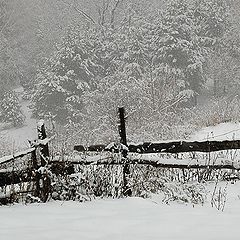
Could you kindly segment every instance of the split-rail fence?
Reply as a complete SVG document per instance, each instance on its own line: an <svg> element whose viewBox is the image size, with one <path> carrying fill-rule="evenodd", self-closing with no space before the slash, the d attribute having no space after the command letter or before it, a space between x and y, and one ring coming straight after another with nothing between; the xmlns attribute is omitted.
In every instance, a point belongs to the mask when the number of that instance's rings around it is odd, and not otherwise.
<svg viewBox="0 0 240 240"><path fill-rule="evenodd" d="M240 170L240 169L232 164L182 164L169 163L147 159L142 158L136 159L127 158L130 153L135 153L143 155L150 153L164 153L175 154L187 152L203 152L208 153L216 151L236 149L240 149L240 140L224 141L205 141L201 142L195 141L191 142L187 141L179 141L156 143L147 142L140 144L127 144L126 126L125 119L125 113L124 108L118 108L119 118L119 126L120 144L98 145L92 145L87 147L80 145L73 146L73 150L81 152L89 151L98 153L105 151L119 153L122 157L120 161L108 160L109 159L91 160L83 160L71 161L70 164L72 166L76 164L81 165L123 165L123 180L126 190L125 195L129 195L132 193L127 191L127 174L129 174L129 166L137 164L144 165L149 165L158 168L200 169L221 169ZM54 137L48 138L45 130L44 121L40 120L38 124L37 129L38 135L38 139L30 143L30 148L14 154L0 158L0 167L4 166L12 162L23 161L24 157L29 156L31 160L30 166L20 169L9 168L3 169L0 168L0 187L4 187L24 182L33 182L33 188L28 191L33 192L35 196L45 202L48 198L51 190L51 180L47 173L44 170L45 166L52 166L52 170L56 169L56 165L60 164L62 167L70 165L65 162L51 158L48 144ZM0 195L0 204L10 200L5 197L3 200ZM74 167L68 171L64 171L65 173L70 174L74 172ZM11 194L8 198L12 198Z"/></svg>

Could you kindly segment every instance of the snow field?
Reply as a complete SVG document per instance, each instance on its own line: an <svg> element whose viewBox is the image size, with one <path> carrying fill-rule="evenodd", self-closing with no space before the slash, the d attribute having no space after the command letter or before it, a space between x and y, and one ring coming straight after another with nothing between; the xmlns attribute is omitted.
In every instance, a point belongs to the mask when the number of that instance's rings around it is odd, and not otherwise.
<svg viewBox="0 0 240 240"><path fill-rule="evenodd" d="M92 240L98 239L109 240L146 240L150 239L179 240L200 240L204 239L209 240L226 240L237 239L240 232L238 225L240 220L240 200L237 194L240 194L240 184L229 185L229 198L224 213L213 208L209 204L202 206L194 206L176 203L168 205L161 202L161 197L156 195L151 199L134 198L118 199L113 200L109 199L97 200L85 203L73 202L63 202L57 201L44 204L38 204L5 206L0 208L0 239L9 240L30 240L34 239L55 240L73 240L77 239Z"/></svg>

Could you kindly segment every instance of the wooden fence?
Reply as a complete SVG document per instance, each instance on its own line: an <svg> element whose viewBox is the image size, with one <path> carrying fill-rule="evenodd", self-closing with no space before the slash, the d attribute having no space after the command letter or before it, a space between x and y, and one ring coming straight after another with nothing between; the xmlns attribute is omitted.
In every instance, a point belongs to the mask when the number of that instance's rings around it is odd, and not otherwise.
<svg viewBox="0 0 240 240"><path fill-rule="evenodd" d="M188 152L203 152L208 153L216 151L235 149L240 149L240 140L228 141L212 141L196 142L180 141L156 143L147 142L140 144L127 144L127 140L124 108L119 108L119 126L120 144L99 145L94 145L87 147L80 145L72 147L76 151L83 152L87 151L100 152L107 151L121 154L122 158L116 161L113 159L86 160L73 160L69 163L72 165L123 165L123 172L124 194L130 196L131 192L127 186L127 176L129 173L129 166L138 164L143 165L147 165L160 168L198 169L221 169L240 170L238 167L231 164L200 164L196 163L192 164L177 163L164 163L155 160L140 158L129 158L129 154L132 153L140 154L142 156L149 153L165 153L174 154ZM47 137L43 121L40 121L37 127L38 136L38 140L31 142L31 147L23 151L7 156L0 158L0 166L14 161L15 162L26 156L30 156L31 162L30 166L23 169L10 169L0 170L0 187L1 187L22 182L34 182L34 188L30 190L32 192L43 201L47 201L50 192L51 181L46 172L44 172L44 167L50 165L50 169L54 171L60 165L64 167L63 161L51 159L50 157L48 143L53 139ZM74 169L73 168L64 173L73 173Z"/></svg>
<svg viewBox="0 0 240 240"><path fill-rule="evenodd" d="M47 137L43 120L39 121L39 122L37 127L38 139L30 143L30 148L20 152L0 158L0 166L6 166L6 168L0 170L0 187L27 182L33 182L34 187L28 190L20 191L15 192L14 194L18 194L30 192L33 192L35 196L39 197L42 201L46 201L50 190L50 184L48 176L44 173L40 171L42 166L43 169L49 162L50 158L48 144L52 139ZM11 163L17 164L24 156L29 156L30 160L28 165L20 168L15 166L11 167L7 166ZM0 198L0 202L10 201L14 196L10 195L6 197L11 199ZM37 155L39 155L39 160L37 156Z"/></svg>

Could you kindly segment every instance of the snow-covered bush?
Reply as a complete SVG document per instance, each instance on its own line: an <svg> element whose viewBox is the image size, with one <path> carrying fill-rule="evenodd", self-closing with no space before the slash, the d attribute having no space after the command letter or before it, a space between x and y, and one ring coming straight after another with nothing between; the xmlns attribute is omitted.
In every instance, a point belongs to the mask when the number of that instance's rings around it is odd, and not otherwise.
<svg viewBox="0 0 240 240"><path fill-rule="evenodd" d="M189 180L184 180L181 169L176 170L160 168L160 169L149 166L135 166L132 170L132 174L129 180L132 191L134 196L150 197L152 193L157 194L163 194L163 198L162 201L166 203L173 201L183 202L195 204L202 204L206 201L207 193L204 184L192 180L190 177ZM189 171L189 176L191 169Z"/></svg>
<svg viewBox="0 0 240 240"><path fill-rule="evenodd" d="M199 183L181 183L177 182L173 183L169 182L164 185L162 191L164 193L164 197L163 202L168 203L172 201L176 201L181 202L196 204L203 204L205 201L207 197L207 193L206 189L204 185Z"/></svg>
<svg viewBox="0 0 240 240"><path fill-rule="evenodd" d="M77 173L72 174L67 176L55 175L53 179L52 188L53 186L52 195L52 199L69 200L88 201L97 197L114 197L114 198L123 196L122 191L122 168L114 166L107 165L105 166L93 166L77 167Z"/></svg>
<svg viewBox="0 0 240 240"><path fill-rule="evenodd" d="M218 179L215 183L214 189L212 193L211 200L211 206L216 208L217 210L224 211L225 205L226 205L227 195L227 189L228 183L226 183L225 187L223 187L219 186L219 182Z"/></svg>
<svg viewBox="0 0 240 240"><path fill-rule="evenodd" d="M65 200L65 201L69 200L80 201L80 202L85 201L90 201L94 196L92 192L87 190L89 190L90 189L85 189L86 185L85 187L84 181L81 180L81 178L74 176L68 176L62 177L60 176L56 177L55 175L54 181L52 184L52 189L53 187L52 194L52 198L55 200Z"/></svg>
<svg viewBox="0 0 240 240"><path fill-rule="evenodd" d="M69 175L53 175L52 182L52 191L51 195L54 200L74 200L82 202L85 201L89 201L96 198L117 198L124 197L123 165L115 165L107 164L100 166L76 166L75 169L76 173ZM197 182L189 181L184 182L179 179L178 172L174 172L169 169L160 169L149 166L133 165L135 166L130 166L130 173L126 175L128 189L131 189L132 196L148 198L153 194L159 194L163 197L162 202L169 203L173 201L197 204L204 204L206 197L206 190L203 184Z"/></svg>

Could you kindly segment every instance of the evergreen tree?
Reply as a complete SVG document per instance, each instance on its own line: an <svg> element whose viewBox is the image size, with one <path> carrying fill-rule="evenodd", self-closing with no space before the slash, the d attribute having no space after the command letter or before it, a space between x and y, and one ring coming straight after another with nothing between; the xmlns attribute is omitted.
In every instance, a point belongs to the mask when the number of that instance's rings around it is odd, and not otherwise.
<svg viewBox="0 0 240 240"><path fill-rule="evenodd" d="M228 14L226 1L208 0L188 1L190 0L178 0L176 1L172 1L168 4L166 9L161 14L162 16L159 20L157 32L158 34L158 42L156 48L157 49L156 53L155 62L159 64L162 71L168 78L172 80L174 86L180 90L185 90L189 89L193 94L196 103L196 97L201 91L206 79L206 72L205 70L206 62L210 52L215 51L220 45L228 24Z"/></svg>
<svg viewBox="0 0 240 240"><path fill-rule="evenodd" d="M32 100L33 114L38 117L43 117L49 114L55 117L56 120L65 124L70 119L73 121L77 121L77 113L81 110L82 106L81 97L84 91L94 88L94 83L93 79L97 77L98 74L101 74L101 67L99 66L97 58L94 51L94 42L89 35L85 34L81 31L74 32L71 28L67 35L63 40L63 42L53 57L48 59L44 68L39 72L34 91L34 94Z"/></svg>
<svg viewBox="0 0 240 240"><path fill-rule="evenodd" d="M214 96L218 96L222 95L226 93L228 88L235 89L226 85L232 85L232 80L236 79L238 72L236 65L237 60L234 60L234 56L237 52L236 43L239 44L235 40L239 38L236 34L233 25L233 17L230 13L230 7L231 3L226 0L198 0L194 2L193 11L195 19L196 31L201 48L207 52L205 55L206 59L205 70L209 79L213 80L213 88Z"/></svg>
<svg viewBox="0 0 240 240"><path fill-rule="evenodd" d="M222 38L227 31L230 26L229 4L227 0L194 0L193 13L196 27L196 31L200 41L201 41L202 46L212 48L220 45Z"/></svg>
<svg viewBox="0 0 240 240"><path fill-rule="evenodd" d="M19 126L23 124L24 120L24 116L22 112L21 107L19 103L19 100L15 92L13 91L7 90L9 91L5 91L1 98L1 117L3 122L12 122L14 126Z"/></svg>
<svg viewBox="0 0 240 240"><path fill-rule="evenodd" d="M202 69L204 61L204 57L199 44L195 30L194 17L187 1L171 1L166 10L162 12L162 16L159 20L157 32L158 36L157 48L155 60L155 64L158 64L162 72L172 83L172 87L178 91L190 89L195 95L199 92L200 88L204 81Z"/></svg>

